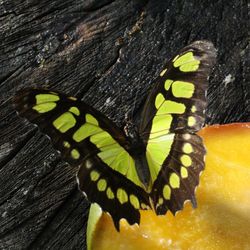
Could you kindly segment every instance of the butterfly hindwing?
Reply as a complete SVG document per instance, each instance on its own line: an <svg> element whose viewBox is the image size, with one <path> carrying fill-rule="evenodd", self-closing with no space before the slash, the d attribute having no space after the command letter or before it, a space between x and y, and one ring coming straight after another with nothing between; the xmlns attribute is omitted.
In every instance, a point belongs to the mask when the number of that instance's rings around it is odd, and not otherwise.
<svg viewBox="0 0 250 250"><path fill-rule="evenodd" d="M192 203L193 207L196 207L195 189L199 183L199 177L200 173L204 168L204 161L205 149L199 136L195 134L176 134L169 155L163 163L161 169L155 182L154 182L151 195L155 209L157 214L165 214L169 209L174 215L177 211L182 209L185 201L190 200Z"/></svg>
<svg viewBox="0 0 250 250"><path fill-rule="evenodd" d="M72 97L42 89L28 89L18 92L14 101L16 108L20 115L37 124L42 131L50 137L56 149L60 151L63 159L73 165L80 167L77 177L79 186L82 191L92 203L96 202L101 206L103 210L110 213L117 229L119 229L119 220L124 217L130 224L139 223L139 209L147 209L149 206L148 196L141 186L142 185L136 172L134 159L129 154L125 148L129 147L129 143L126 139L122 131L117 128L111 121L99 112L86 104Z"/></svg>
<svg viewBox="0 0 250 250"><path fill-rule="evenodd" d="M119 223L120 219L125 218L129 224L140 223L140 216L139 209L149 209L149 203L148 196L145 192L141 187L135 185L121 174L110 169L110 167L102 161L96 156L94 157L90 157L85 159L82 164L77 175L77 177L80 189L85 193L91 203L97 203L101 206L104 211L109 212L114 222L115 227L119 230Z"/></svg>
<svg viewBox="0 0 250 250"><path fill-rule="evenodd" d="M151 197L157 214L164 214L168 209L174 213L182 208L185 200L191 200L194 206L196 205L194 193L196 186L198 185L200 172L204 169L204 160L205 150L200 137L194 133L198 131L204 123L204 112L206 104L205 92L206 92L209 73L215 61L215 50L213 46L210 42L202 41L197 41L183 49L168 62L157 81L156 86L151 92L145 104L142 114L140 133L146 145L146 154L151 176Z"/></svg>

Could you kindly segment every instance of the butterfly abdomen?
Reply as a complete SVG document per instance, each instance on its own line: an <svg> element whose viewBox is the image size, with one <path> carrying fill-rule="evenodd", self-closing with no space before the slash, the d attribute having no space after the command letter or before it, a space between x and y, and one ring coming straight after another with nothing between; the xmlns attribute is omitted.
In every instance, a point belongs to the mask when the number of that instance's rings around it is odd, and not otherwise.
<svg viewBox="0 0 250 250"><path fill-rule="evenodd" d="M133 157L135 161L135 166L140 180L145 188L145 190L149 190L148 189L150 185L150 174L148 164L146 158L146 151L142 152L133 156Z"/></svg>
<svg viewBox="0 0 250 250"><path fill-rule="evenodd" d="M127 137L129 142L129 147L126 149L133 158L135 162L136 171L137 171L139 178L146 190L148 189L150 180L150 174L148 164L146 158L146 146L141 137L139 134L136 124L129 120L124 128L124 131Z"/></svg>

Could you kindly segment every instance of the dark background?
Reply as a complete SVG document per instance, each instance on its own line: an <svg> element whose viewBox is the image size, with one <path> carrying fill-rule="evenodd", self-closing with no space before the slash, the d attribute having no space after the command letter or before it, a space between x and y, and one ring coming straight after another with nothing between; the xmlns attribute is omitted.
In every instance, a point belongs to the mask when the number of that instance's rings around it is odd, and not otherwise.
<svg viewBox="0 0 250 250"><path fill-rule="evenodd" d="M189 0L158 0L154 1L118 0L114 1L102 0L58 0L54 1L26 0L1 0L0 5L0 249L86 249L85 232L89 205L77 188L75 176L77 170L60 160L60 156L52 147L48 139L31 124L18 116L13 109L11 100L16 91L28 86L45 87L77 96L104 113L122 128L126 113L131 114L135 105L134 115L141 107L150 88L166 62L180 48L195 40L207 39L213 42L218 51L217 63L210 79L208 94L207 124L239 122L250 121L250 73L249 69L250 51L248 29L249 22L247 0L221 0L215 1Z"/></svg>

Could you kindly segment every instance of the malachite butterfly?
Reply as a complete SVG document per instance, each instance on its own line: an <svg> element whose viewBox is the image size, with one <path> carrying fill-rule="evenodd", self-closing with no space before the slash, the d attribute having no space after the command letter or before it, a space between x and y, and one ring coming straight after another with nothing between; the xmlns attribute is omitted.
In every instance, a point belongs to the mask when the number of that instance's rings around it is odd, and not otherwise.
<svg viewBox="0 0 250 250"><path fill-rule="evenodd" d="M196 208L195 189L199 182L199 176L204 167L204 160L205 150L201 138L195 134L204 124L204 112L206 104L206 92L209 74L215 62L216 53L212 44L207 41L197 41L182 49L168 62L153 86L145 103L138 126L127 126L122 130L102 113L78 99L59 93L44 89L27 89L19 91L14 99L15 107L19 114L40 127L41 131L50 137L55 148L60 151L63 159L73 166L79 166L77 180L80 189L90 202L99 204L102 210L110 214L118 231L119 229L119 221L123 218L127 220L129 224L140 223L140 209L153 209L157 215L163 215L169 210L174 214L183 208L184 202L190 200Z"/></svg>

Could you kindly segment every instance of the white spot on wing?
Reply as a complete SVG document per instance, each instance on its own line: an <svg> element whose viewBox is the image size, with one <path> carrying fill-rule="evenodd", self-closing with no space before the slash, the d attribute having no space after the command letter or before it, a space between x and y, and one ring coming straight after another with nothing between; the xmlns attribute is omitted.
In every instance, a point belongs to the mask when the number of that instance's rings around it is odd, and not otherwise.
<svg viewBox="0 0 250 250"><path fill-rule="evenodd" d="M183 138L186 140L187 140L191 139L191 135L189 134L183 134Z"/></svg>
<svg viewBox="0 0 250 250"><path fill-rule="evenodd" d="M90 169L92 166L92 162L90 160L86 160L85 165L87 169Z"/></svg>

